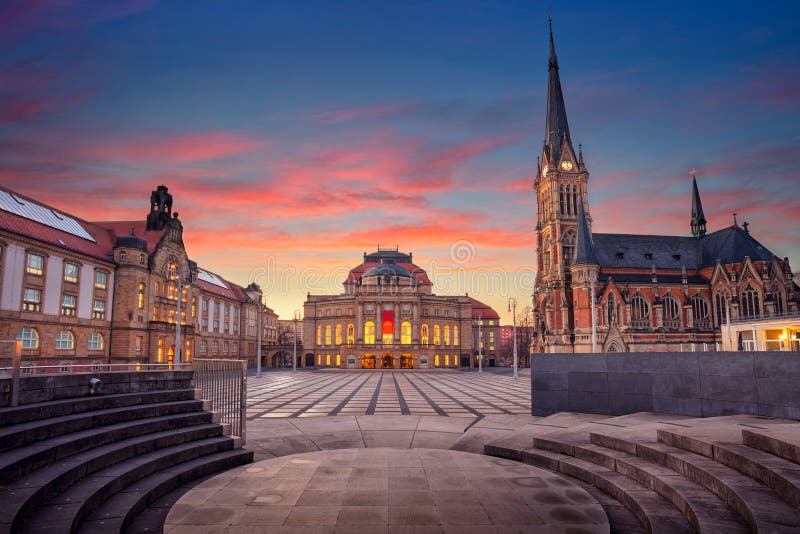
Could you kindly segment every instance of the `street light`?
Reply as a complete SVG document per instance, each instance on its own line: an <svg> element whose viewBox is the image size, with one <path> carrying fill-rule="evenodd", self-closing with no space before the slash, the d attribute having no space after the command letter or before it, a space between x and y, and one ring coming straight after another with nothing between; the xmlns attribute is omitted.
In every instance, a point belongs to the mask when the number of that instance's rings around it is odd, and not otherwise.
<svg viewBox="0 0 800 534"><path fill-rule="evenodd" d="M262 343L263 321L263 308L262 295L263 294L259 293L258 312L258 324L257 359L257 377L261 379L262 373L262 365L261 361L262 355Z"/></svg>
<svg viewBox="0 0 800 534"><path fill-rule="evenodd" d="M482 335L481 330L482 320L482 316L479 312L478 319L478 347L479 353L478 357L479 365L478 372L482 374Z"/></svg>
<svg viewBox="0 0 800 534"><path fill-rule="evenodd" d="M177 289L177 306L176 325L175 346L174 357L173 361L174 365L180 366L181 362L181 343L180 339L181 327L181 306L183 290L183 279L179 265L173 263L171 266L174 270L174 279L177 279L178 288ZM189 287L190 283L186 285Z"/></svg>
<svg viewBox="0 0 800 534"><path fill-rule="evenodd" d="M293 357L292 366L293 372L296 371L297 355L297 324L300 318L300 310L295 308L293 317L294 325L293 348Z"/></svg>
<svg viewBox="0 0 800 534"><path fill-rule="evenodd" d="M510 297L508 303L508 311L513 311L513 378L518 378L518 352L516 330L516 310L517 302L514 297Z"/></svg>

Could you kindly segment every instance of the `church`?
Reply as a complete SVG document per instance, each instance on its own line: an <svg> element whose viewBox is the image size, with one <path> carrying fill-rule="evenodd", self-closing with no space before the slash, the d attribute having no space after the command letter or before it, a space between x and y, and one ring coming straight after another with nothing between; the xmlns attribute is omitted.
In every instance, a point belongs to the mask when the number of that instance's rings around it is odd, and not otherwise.
<svg viewBox="0 0 800 534"><path fill-rule="evenodd" d="M713 350L723 344L723 331L730 332L730 321L757 320L799 312L800 289L792 278L788 258L780 259L751 235L745 222L708 232L695 174L692 170L691 207L687 201L688 235L676 236L601 233L593 231L588 189L590 174L584 160L581 144L576 152L570 133L551 24L545 137L534 186L537 202L536 247L538 272L533 299L536 334L533 352L554 353L648 351Z"/></svg>

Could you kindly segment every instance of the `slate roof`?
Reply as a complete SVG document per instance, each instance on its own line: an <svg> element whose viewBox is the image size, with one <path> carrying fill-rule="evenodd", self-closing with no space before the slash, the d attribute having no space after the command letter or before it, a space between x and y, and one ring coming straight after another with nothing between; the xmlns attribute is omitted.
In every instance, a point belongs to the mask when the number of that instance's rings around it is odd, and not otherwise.
<svg viewBox="0 0 800 534"><path fill-rule="evenodd" d="M592 238L585 215L583 200L581 196L578 207L578 228L575 246L574 264L598 264L597 259L592 242Z"/></svg>
<svg viewBox="0 0 800 534"><path fill-rule="evenodd" d="M612 277L615 283L626 283L626 282L639 284L651 282L651 274L621 273L600 273L598 280L601 282L605 282ZM656 281L660 284L682 284L682 279L681 275L669 275L659 274ZM708 285L708 279L701 275L688 275L687 280L688 284L693 285Z"/></svg>
<svg viewBox="0 0 800 534"><path fill-rule="evenodd" d="M718 231L708 234L701 240L702 248L701 266L713 266L718 258L724 264L742 262L745 256L749 256L752 261L770 261L774 254L765 247L738 225L732 225Z"/></svg>
<svg viewBox="0 0 800 534"><path fill-rule="evenodd" d="M229 281L216 273L203 269L213 275L224 283L228 288L224 288L198 278L192 283L197 286L197 287L206 292L241 302L246 302L248 298L243 288Z"/></svg>
<svg viewBox="0 0 800 534"><path fill-rule="evenodd" d="M551 161L559 162L565 143L572 147L563 94L560 80L558 63L556 55L551 22L550 31L550 53L548 63L549 78L548 85L547 108L545 130L545 149ZM552 153L550 153L549 147L552 147Z"/></svg>

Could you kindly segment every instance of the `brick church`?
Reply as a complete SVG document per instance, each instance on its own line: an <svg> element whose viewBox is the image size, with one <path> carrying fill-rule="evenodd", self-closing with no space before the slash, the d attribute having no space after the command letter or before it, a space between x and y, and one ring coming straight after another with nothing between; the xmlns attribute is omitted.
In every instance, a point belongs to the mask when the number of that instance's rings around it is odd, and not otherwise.
<svg viewBox="0 0 800 534"><path fill-rule="evenodd" d="M580 147L576 153L570 134L551 25L547 106L544 143L534 187L537 199L536 233L538 275L534 290L534 323L537 327L537 338L533 344L534 352L564 353L602 351L678 351L690 344L711 349L722 340L722 327L732 321L785 315L800 309L800 288L793 281L788 258L779 259L749 233L746 222L708 232L696 179L692 171L691 210L687 209L690 234L678 236L594 233L588 193L589 173Z"/></svg>

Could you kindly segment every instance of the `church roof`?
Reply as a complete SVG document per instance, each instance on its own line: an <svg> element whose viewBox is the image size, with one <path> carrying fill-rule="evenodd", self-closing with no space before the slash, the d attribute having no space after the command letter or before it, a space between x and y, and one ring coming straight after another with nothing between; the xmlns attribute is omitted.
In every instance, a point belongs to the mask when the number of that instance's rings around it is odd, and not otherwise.
<svg viewBox="0 0 800 534"><path fill-rule="evenodd" d="M747 255L754 261L769 261L775 255L739 226L735 224L728 227L706 235L703 239L699 240L702 247L702 255L701 262L702 266L711 266L715 264L718 258L723 264L742 262Z"/></svg>
<svg viewBox="0 0 800 534"><path fill-rule="evenodd" d="M550 21L550 53L548 63L548 84L547 107L545 130L545 144L544 149L550 161L556 162L560 159L564 144L568 144L572 147L563 94L560 80L558 63L555 48L552 29L552 21Z"/></svg>
<svg viewBox="0 0 800 534"><path fill-rule="evenodd" d="M583 201L581 196L578 206L578 225L575 248L574 264L598 264L592 241L592 235L589 229L585 213Z"/></svg>

